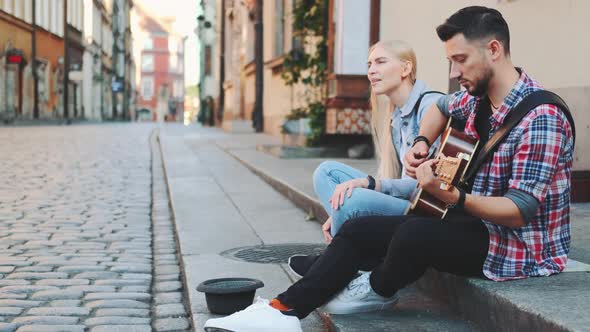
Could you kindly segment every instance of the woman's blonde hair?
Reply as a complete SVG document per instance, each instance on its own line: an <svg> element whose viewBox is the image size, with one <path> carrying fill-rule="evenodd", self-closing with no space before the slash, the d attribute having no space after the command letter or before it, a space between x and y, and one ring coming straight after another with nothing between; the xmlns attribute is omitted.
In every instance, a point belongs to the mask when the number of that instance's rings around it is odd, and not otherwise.
<svg viewBox="0 0 590 332"><path fill-rule="evenodd" d="M391 123L393 106L388 97L383 95L377 96L372 90L370 98L372 112L371 119L372 136L379 165L377 172L377 177L382 178L400 178L402 169L397 152L392 141L392 130ZM395 57L401 61L411 63L412 67L410 74L404 79L409 79L412 84L416 82L417 64L416 57L412 47L407 43L396 39L391 41L380 41L376 43L369 48L369 54L378 46L383 47Z"/></svg>

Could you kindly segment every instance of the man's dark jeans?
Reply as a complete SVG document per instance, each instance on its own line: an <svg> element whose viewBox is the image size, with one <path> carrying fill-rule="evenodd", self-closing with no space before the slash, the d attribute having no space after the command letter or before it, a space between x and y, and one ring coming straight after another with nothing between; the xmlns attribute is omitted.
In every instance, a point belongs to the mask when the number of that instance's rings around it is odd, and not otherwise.
<svg viewBox="0 0 590 332"><path fill-rule="evenodd" d="M467 276L483 276L482 267L488 252L489 237L487 229L479 218L461 215L454 215L444 220L412 216L376 216L359 218L345 223L326 250L305 275L277 298L284 304L295 310L299 318L305 317L311 312L328 301L341 290L354 278L363 262L371 261L376 262L370 279L372 288L380 295L390 297L398 290L420 278L429 267L445 272Z"/></svg>

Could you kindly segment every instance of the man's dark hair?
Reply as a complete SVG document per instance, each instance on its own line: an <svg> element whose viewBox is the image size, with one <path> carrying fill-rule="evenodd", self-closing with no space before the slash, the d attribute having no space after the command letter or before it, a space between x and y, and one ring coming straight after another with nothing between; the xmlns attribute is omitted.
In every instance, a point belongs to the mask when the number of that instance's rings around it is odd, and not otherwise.
<svg viewBox="0 0 590 332"><path fill-rule="evenodd" d="M470 6L459 10L451 16L442 24L437 27L436 31L439 38L444 42L452 38L461 32L467 40L472 41L491 37L501 42L508 56L510 53L510 42L509 29L507 23L498 10L481 6Z"/></svg>

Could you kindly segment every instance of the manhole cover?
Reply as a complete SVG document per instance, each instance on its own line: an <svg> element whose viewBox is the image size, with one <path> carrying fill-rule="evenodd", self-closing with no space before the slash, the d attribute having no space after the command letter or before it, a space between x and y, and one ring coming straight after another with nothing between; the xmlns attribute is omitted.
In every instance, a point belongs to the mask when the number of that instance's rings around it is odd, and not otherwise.
<svg viewBox="0 0 590 332"><path fill-rule="evenodd" d="M248 262L261 263L265 263L269 264L274 263L287 263L288 258L293 255L298 254L308 255L321 253L326 247L324 244L302 244L287 244L265 245L235 248L222 252L221 255L230 258Z"/></svg>

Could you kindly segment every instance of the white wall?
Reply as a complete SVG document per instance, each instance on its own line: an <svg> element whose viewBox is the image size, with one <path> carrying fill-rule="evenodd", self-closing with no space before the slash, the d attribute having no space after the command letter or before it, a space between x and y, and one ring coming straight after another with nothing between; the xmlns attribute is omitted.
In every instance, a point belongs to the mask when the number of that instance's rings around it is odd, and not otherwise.
<svg viewBox="0 0 590 332"><path fill-rule="evenodd" d="M334 71L336 74L357 75L366 75L366 63L369 44L370 22L370 0L334 0L335 9L334 16L336 27L336 36L334 52Z"/></svg>
<svg viewBox="0 0 590 332"><path fill-rule="evenodd" d="M472 0L445 0L395 1L381 0L380 39L403 39L413 45L418 57L418 77L424 80L431 88L442 91L448 91L448 63L444 51L443 44L436 35L435 28L460 8L471 5L482 5L498 9L503 15L509 25L511 36L511 56L515 65L522 67L545 87L558 93L565 99L571 109L578 128L575 153L574 170L590 170L590 148L582 144L590 139L590 132L582 130L590 126L590 114L586 111L590 105L590 66L588 62L590 51L590 38L586 35L590 28L590 0Z"/></svg>
<svg viewBox="0 0 590 332"><path fill-rule="evenodd" d="M515 64L521 66L548 88L556 88L576 86L590 86L590 67L587 62L590 52L590 39L585 35L590 29L590 0L524 0L508 1L480 0L476 1L458 0L444 0L397 1L383 0L381 3L380 28L380 39L401 39L410 43L416 51L418 60L418 76L426 80L431 87L444 91L448 89L448 62L445 57L443 46L435 32L436 27L457 10L468 5L482 5L495 8L501 11L510 26L512 58Z"/></svg>
<svg viewBox="0 0 590 332"><path fill-rule="evenodd" d="M68 23L78 30L82 31L84 27L84 4L83 0L67 0L67 6L68 4L67 13L67 17ZM64 7L59 7L62 8Z"/></svg>

